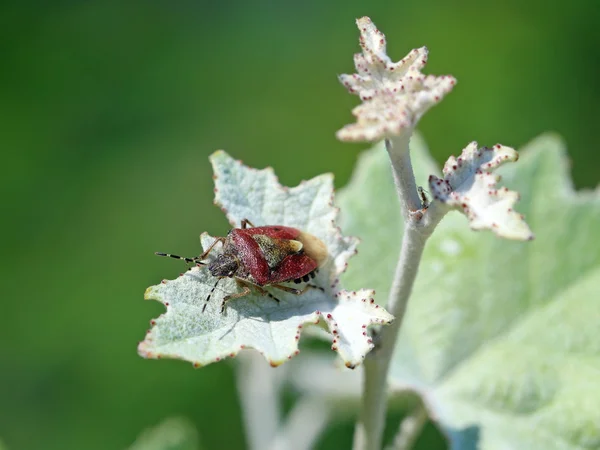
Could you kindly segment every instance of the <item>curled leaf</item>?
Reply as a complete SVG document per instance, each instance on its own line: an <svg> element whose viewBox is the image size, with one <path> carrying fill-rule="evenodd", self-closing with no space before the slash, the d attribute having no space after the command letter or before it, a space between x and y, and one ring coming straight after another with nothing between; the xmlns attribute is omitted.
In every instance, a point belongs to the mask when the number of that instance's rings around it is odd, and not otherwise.
<svg viewBox="0 0 600 450"><path fill-rule="evenodd" d="M282 187L271 169L257 170L246 167L223 152L216 152L211 158L215 173L216 195L215 202L223 209L233 227L239 227L242 220L247 219L255 225L282 225L294 227L311 234L321 240L327 248L328 258L320 267L317 275L303 294L297 295L266 285L265 289L280 302L258 292L227 302L225 310L220 312L224 295L239 293L241 289L232 278L224 278L215 286L217 280L203 267L195 267L176 279L148 288L144 298L161 301L167 308L167 312L151 322L153 326L137 350L146 358L178 358L193 362L198 367L229 357L233 357L243 348L253 348L261 352L274 367L298 354L298 340L305 324L321 323L329 329L333 350L337 351L348 368L360 364L373 345L366 330L369 325L390 323L393 317L373 301L374 291L364 289L348 292L340 289L337 276L346 268L348 258L355 253L357 239L343 236L335 224L337 210L333 205L333 184L331 175L322 175L292 188ZM203 248L208 249L215 239L204 233L201 238ZM218 243L215 252L209 253L208 261L212 260L220 248Z"/></svg>
<svg viewBox="0 0 600 450"><path fill-rule="evenodd" d="M496 185L501 177L490 172L505 162L518 160L518 154L514 149L498 144L491 148L478 148L476 142L471 142L462 152L461 156L457 158L450 156L443 169L444 179L432 175L429 179L429 185L435 199L450 207L463 212L468 218L472 229L476 230L489 229L499 236L511 239L524 240L532 240L534 236L524 219L523 215L514 210L514 205L519 199L518 193Z"/></svg>
<svg viewBox="0 0 600 450"><path fill-rule="evenodd" d="M424 75L421 71L427 61L428 49L424 47L412 50L406 57L396 63L392 62L386 52L386 42L384 34L378 30L368 17L362 17L356 22L360 32L360 42L362 53L355 54L354 59L357 74L342 75L338 78L350 92L360 96L363 103L354 109L352 113L357 119L356 123L348 125L337 132L337 138L346 141L374 141L401 134L404 130L413 128L424 113L432 106L437 103L452 89L457 81L451 76L442 76Z"/></svg>

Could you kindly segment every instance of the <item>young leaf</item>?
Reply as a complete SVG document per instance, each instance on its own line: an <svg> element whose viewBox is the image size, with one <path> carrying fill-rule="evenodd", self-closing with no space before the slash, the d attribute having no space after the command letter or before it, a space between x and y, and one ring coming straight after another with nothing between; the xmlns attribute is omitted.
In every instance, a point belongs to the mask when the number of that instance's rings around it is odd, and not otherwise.
<svg viewBox="0 0 600 450"><path fill-rule="evenodd" d="M569 449L588 450L600 448L600 347L598 337L600 319L598 302L600 287L600 192L574 192L568 176L568 163L562 142L555 136L548 135L538 138L521 151L519 163L504 166L498 170L507 185L521 192L520 207L536 231L536 240L526 243L502 240L490 233L472 233L467 229L463 215L450 214L441 222L427 244L391 367L390 383L405 388L409 386L421 393L433 416L449 434L453 448L462 450L478 436L480 450L517 449ZM360 166L354 178L364 180L360 185L352 183L337 197L344 212L340 222L344 229L361 236L362 244L351 271L341 279L349 286L367 284L376 288L381 300L391 282L392 272L379 273L378 269L357 271L354 267L368 267L381 251L377 246L383 236L390 236L402 229L401 224L390 219L375 224L364 219L364 211L356 206L356 197L377 190L384 199L394 193L392 174L369 176ZM418 182L423 180L423 163L429 161L424 148L412 145L412 153ZM389 206L371 200L371 215L378 216ZM384 164L385 151L374 149L369 157ZM387 246L385 253L397 254L398 237Z"/></svg>
<svg viewBox="0 0 600 450"><path fill-rule="evenodd" d="M405 58L396 63L392 62L386 52L386 43L384 34L378 30L368 16L356 20L360 33L359 41L362 48L362 53L355 54L354 59L357 74L339 76L340 82L352 93L360 96L363 103L355 108L352 113L358 119L355 124L348 125L337 132L338 139L345 141L377 141L387 137L401 134L404 130L413 128L424 113L432 106L440 101L455 85L456 81L452 76L425 76L421 71L427 61L428 51L426 47L412 50Z"/></svg>
<svg viewBox="0 0 600 450"><path fill-rule="evenodd" d="M298 353L298 341L304 324L322 322L330 329L332 341L332 349L336 350L349 368L360 364L373 345L366 331L368 325L388 323L394 318L373 301L373 290L361 289L351 292L340 290L338 278L355 252L356 238L343 237L335 224L337 210L333 205L333 183L331 175L322 175L293 188L282 187L271 169L257 170L249 168L220 151L212 155L211 159L215 172L216 196L215 201L226 214L232 226L239 227L242 220L247 219L255 225L283 225L297 228L318 238L327 246L328 258L319 269L318 276L311 282L317 287L308 289L300 296L274 288L265 287L279 302L257 292L228 302L221 314L223 296L241 291L234 280L227 278L221 280L215 289L216 280L204 267L194 268L176 279L148 288L144 298L161 301L167 308L167 313L152 321L153 327L138 348L140 355L149 358L179 358L193 362L196 367L234 356L243 348L253 348L260 351L275 367ZM203 248L207 249L215 240L204 233L201 239ZM220 247L217 243L216 251L209 255L210 262Z"/></svg>
<svg viewBox="0 0 600 450"><path fill-rule="evenodd" d="M443 170L444 178L440 179L432 174L429 178L429 185L435 199L454 209L460 210L468 217L471 228L475 230L490 229L499 236L512 239L523 240L531 240L534 236L523 217L513 209L519 198L518 193L504 188L499 189L496 185L500 177L490 172L506 161L515 161L519 158L517 153L514 149L498 144L491 148L485 147L478 149L476 142L471 142L462 152L461 156L457 158L451 156L446 163Z"/></svg>

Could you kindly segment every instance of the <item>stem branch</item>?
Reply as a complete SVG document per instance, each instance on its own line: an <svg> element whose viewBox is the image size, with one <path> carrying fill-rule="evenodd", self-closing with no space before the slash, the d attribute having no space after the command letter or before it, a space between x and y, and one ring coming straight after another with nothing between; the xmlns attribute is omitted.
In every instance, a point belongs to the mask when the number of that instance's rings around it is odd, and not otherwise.
<svg viewBox="0 0 600 450"><path fill-rule="evenodd" d="M409 450L413 448L418 438L427 422L428 417L424 405L420 404L412 414L404 418L400 425L398 432L395 438L391 449L396 450Z"/></svg>
<svg viewBox="0 0 600 450"><path fill-rule="evenodd" d="M281 427L270 448L272 450L308 450L313 448L317 439L328 423L331 413L330 409L323 398L315 396L307 396L297 402L297 403L289 414L285 424Z"/></svg>
<svg viewBox="0 0 600 450"><path fill-rule="evenodd" d="M387 407L387 376L396 341L403 321L407 305L418 270L423 250L427 239L444 214L436 214L434 220L422 221L428 214L416 215L412 213L423 209L417 190L408 147L409 137L399 136L392 141L386 140L386 146L392 165L398 194L404 218L404 233L398 261L386 309L395 316L395 321L390 325L381 329L376 348L365 361L364 371L362 407L354 438L353 450L375 450L381 448Z"/></svg>
<svg viewBox="0 0 600 450"><path fill-rule="evenodd" d="M395 317L395 321L389 326L382 328L378 348L375 355L365 360L362 406L361 410L360 421L356 428L354 446L354 450L372 450L381 449L387 405L387 377L392 355L414 281L426 239L414 228L408 228L405 233L387 308Z"/></svg>
<svg viewBox="0 0 600 450"><path fill-rule="evenodd" d="M385 139L386 149L390 158L398 196L400 201L402 211L404 218L406 224L410 219L410 212L422 209L421 200L418 194L417 188L410 156L409 148L410 132L405 135L397 136L392 139Z"/></svg>

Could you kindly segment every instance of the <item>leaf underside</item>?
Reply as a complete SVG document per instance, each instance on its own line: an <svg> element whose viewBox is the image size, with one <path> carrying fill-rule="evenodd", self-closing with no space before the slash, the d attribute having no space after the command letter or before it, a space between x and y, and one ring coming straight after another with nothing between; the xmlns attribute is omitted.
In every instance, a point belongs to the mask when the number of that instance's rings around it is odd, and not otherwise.
<svg viewBox="0 0 600 450"><path fill-rule="evenodd" d="M519 194L505 187L501 187L496 184L502 178L496 173L498 167L505 162L516 161L519 154L512 148L497 144L492 147L478 148L477 142L471 142L462 152L458 158L451 156L445 164L443 169L444 177L439 179L434 175L429 176L429 185L434 199L443 203L449 207L461 211L468 217L470 226L473 230L482 230L489 229L499 236L510 239L521 240L532 240L534 236L527 224L523 215L515 210L515 205L519 199Z"/></svg>
<svg viewBox="0 0 600 450"><path fill-rule="evenodd" d="M524 243L499 239L489 232L472 232L464 216L451 212L440 224L427 244L391 367L390 383L394 386L413 388L421 393L432 414L446 431L453 449L473 448L473 437L478 437L480 450L521 449L565 449L588 450L600 448L600 240L600 192L575 192L569 179L567 158L562 141L554 135L543 135L521 151L519 163L506 165L499 170L505 185L521 194L519 208L536 234L535 241ZM340 222L344 231L361 236L362 242L354 265L341 279L348 285L368 285L377 288L378 301L384 301L393 275L393 266L399 247L400 214L388 210L395 189L384 148L375 148L364 155L351 184L337 196L344 213ZM433 164L422 141L413 139L411 148L418 184L424 185ZM376 194L386 202L367 202L363 194ZM365 217L367 209L370 215L384 220L373 221ZM358 267L372 267L370 271L359 271Z"/></svg>

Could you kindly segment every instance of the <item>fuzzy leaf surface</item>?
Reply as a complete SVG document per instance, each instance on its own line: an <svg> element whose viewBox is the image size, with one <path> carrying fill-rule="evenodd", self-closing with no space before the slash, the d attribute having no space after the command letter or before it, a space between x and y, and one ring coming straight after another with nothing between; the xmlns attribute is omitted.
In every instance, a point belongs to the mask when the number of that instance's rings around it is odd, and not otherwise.
<svg viewBox="0 0 600 450"><path fill-rule="evenodd" d="M331 175L321 175L292 188L282 187L271 169L257 170L246 167L220 150L211 156L215 176L215 202L224 211L233 227L239 227L242 220L247 219L255 225L282 225L294 227L319 238L327 247L329 257L320 267L317 276L310 282L322 289L310 288L300 296L267 286L266 290L278 299L280 303L258 292L227 302L225 312L221 313L223 296L242 291L233 279L223 278L210 297L210 302L206 302L217 280L205 267L195 267L178 278L148 288L144 298L160 301L166 306L167 312L151 322L153 327L138 348L140 355L149 358L177 358L189 361L198 367L229 357L234 357L241 349L252 348L260 351L273 366L279 365L298 353L298 340L305 324L321 322L329 329L333 349L338 352L347 367L353 367L360 364L373 345L365 329L370 325L388 323L394 318L373 301L374 290L358 289L351 292L339 288L338 277L355 251L357 239L343 236L335 224L337 210L333 205L333 180ZM204 233L200 239L205 250L214 242L213 238ZM221 246L217 244L215 252L210 253L207 263L212 260Z"/></svg>
<svg viewBox="0 0 600 450"><path fill-rule="evenodd" d="M426 47L414 49L404 58L394 64L387 54L385 35L375 27L370 18L363 17L356 20L360 35L359 42L363 52L354 55L354 61L357 73L349 75L345 74L339 77L340 81L350 93L358 95L363 102L352 111L356 119L356 123L347 125L337 132L338 139L345 141L377 141L387 137L398 135L413 127L427 110L440 101L455 85L456 79L451 76L442 76L424 75L421 71L427 62L428 52Z"/></svg>
<svg viewBox="0 0 600 450"><path fill-rule="evenodd" d="M499 168L504 185L521 193L519 207L536 233L536 240L526 243L499 239L491 233L470 231L465 216L451 212L443 220L427 243L391 366L390 382L393 387L414 389L421 393L431 413L447 433L453 449L474 448L474 438L480 450L498 450L502 449L587 450L600 448L600 228L600 195L599 191L575 192L570 181L567 157L562 141L554 135L543 135L521 150L519 162ZM385 150L380 146L364 154L350 185L337 196L343 212L340 223L345 232L359 235L362 240L356 261L342 279L348 286L366 284L377 289L379 301L384 302L391 282L402 229L399 211L390 211L395 190ZM418 184L425 185L432 163L422 142L413 140L411 148ZM360 195L373 195L371 202Z"/></svg>
<svg viewBox="0 0 600 450"><path fill-rule="evenodd" d="M461 211L468 217L471 228L475 230L490 229L499 236L511 239L522 240L532 240L534 236L527 224L523 215L515 211L515 205L519 198L519 194L506 188L496 186L501 176L492 172L502 164L508 161L517 161L518 153L512 148L497 144L492 147L478 148L477 142L471 142L462 152L458 158L451 156L445 164L443 170L444 178L439 178L434 175L429 176L429 185L435 200L442 202L448 207Z"/></svg>

